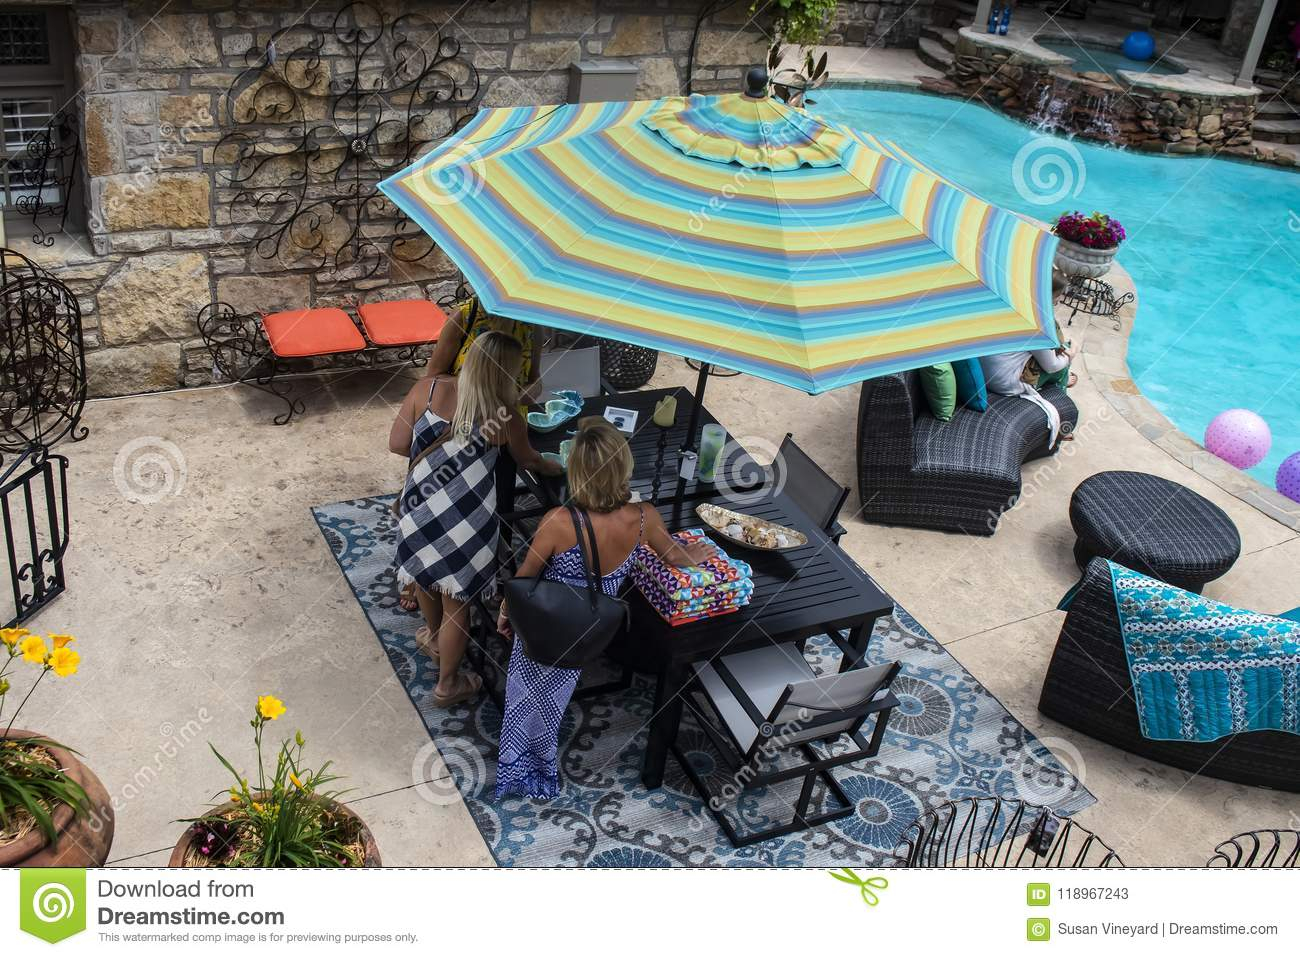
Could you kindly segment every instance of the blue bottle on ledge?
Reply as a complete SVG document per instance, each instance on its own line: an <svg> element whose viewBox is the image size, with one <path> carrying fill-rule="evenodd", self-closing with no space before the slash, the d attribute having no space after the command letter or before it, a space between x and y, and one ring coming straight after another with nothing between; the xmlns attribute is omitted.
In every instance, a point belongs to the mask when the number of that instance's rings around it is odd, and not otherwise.
<svg viewBox="0 0 1300 957"><path fill-rule="evenodd" d="M997 32L1001 35L1005 35L1008 33L1011 16L1011 5L1007 4L1002 9Z"/></svg>
<svg viewBox="0 0 1300 957"><path fill-rule="evenodd" d="M993 6L990 11L989 19L987 25L987 33L995 35L998 31L1001 7L997 6Z"/></svg>

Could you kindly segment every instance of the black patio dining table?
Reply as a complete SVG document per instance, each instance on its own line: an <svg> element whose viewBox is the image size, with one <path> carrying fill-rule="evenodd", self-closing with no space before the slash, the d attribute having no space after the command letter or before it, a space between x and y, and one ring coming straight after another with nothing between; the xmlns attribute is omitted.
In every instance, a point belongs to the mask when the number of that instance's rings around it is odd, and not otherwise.
<svg viewBox="0 0 1300 957"><path fill-rule="evenodd" d="M730 461L725 467L731 493L705 482L689 481L677 496L676 451L683 443L692 395L682 388L602 396L586 400L584 414L601 415L607 406L638 411L635 432L628 438L635 459L632 486L642 500L650 501L659 431L650 421L655 403L669 393L678 395L678 424L670 428L657 508L670 532L704 525L693 509L702 502L714 502L794 528L808 536L806 545L785 552L765 552L724 542L725 551L752 566L754 589L750 603L736 612L670 627L635 588L630 591L631 623L629 640L624 647L635 669L656 675L656 687L642 767L642 782L649 788L661 787L667 755L676 737L683 712L682 691L694 663L772 643L801 641L835 629L846 635L859 660L865 654L876 620L893 612L893 599L788 498L760 488L767 474L732 439ZM531 433L530 437L538 451L556 451L569 430L564 426L550 433ZM539 482L552 503L563 500L560 480ZM700 423L717 422L705 408L700 409ZM739 503L732 496L746 486L750 489Z"/></svg>

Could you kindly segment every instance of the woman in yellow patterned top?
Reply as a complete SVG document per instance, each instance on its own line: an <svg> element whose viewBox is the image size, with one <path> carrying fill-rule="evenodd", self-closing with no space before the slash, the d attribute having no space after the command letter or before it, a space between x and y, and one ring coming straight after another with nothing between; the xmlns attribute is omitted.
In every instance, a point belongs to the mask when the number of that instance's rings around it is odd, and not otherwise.
<svg viewBox="0 0 1300 957"><path fill-rule="evenodd" d="M518 382L521 403L525 405L537 399L537 371L534 362L534 335L532 326L527 323L490 315L480 307L476 298L460 305L454 317L444 326L426 369L426 376L433 376L445 373L458 374L473 342L482 332L493 331L503 332L518 341L523 351L523 361Z"/></svg>

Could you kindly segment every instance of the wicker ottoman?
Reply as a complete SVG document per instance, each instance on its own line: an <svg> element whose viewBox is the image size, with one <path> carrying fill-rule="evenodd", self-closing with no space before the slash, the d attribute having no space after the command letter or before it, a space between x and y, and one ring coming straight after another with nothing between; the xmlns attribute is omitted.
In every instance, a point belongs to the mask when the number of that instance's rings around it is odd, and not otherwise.
<svg viewBox="0 0 1300 957"><path fill-rule="evenodd" d="M1187 590L1200 592L1206 583L1224 575L1239 557L1241 545L1238 529L1224 511L1200 495L1172 481L1144 473L1108 470L1085 479L1073 493L1068 514L1077 537L1074 554L1082 570L1094 556L1110 559L1133 570Z"/></svg>

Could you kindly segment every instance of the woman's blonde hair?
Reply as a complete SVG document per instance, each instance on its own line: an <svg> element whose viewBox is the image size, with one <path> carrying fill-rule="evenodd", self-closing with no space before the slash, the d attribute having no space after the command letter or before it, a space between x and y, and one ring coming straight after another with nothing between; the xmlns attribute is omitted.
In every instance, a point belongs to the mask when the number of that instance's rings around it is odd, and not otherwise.
<svg viewBox="0 0 1300 957"><path fill-rule="evenodd" d="M584 509L599 512L613 511L632 500L629 482L633 469L633 458L626 439L605 418L587 417L580 421L566 467L570 492L574 503Z"/></svg>
<svg viewBox="0 0 1300 957"><path fill-rule="evenodd" d="M457 435L468 435L477 427L481 428L497 418L504 425L505 414L518 403L517 377L522 359L522 348L516 339L499 332L490 331L478 335L468 351L457 380L457 402L451 425Z"/></svg>

